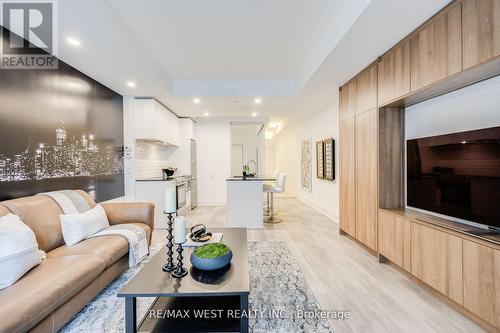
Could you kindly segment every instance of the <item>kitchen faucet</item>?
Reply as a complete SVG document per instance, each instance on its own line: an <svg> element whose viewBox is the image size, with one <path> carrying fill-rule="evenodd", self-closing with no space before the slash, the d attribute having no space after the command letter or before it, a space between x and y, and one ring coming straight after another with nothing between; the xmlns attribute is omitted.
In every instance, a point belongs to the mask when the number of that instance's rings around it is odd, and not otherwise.
<svg viewBox="0 0 500 333"><path fill-rule="evenodd" d="M257 171L257 165L256 161L252 160L249 160L247 163L248 168L251 161L252 163L253 161L254 167L254 171L253 175L255 175Z"/></svg>

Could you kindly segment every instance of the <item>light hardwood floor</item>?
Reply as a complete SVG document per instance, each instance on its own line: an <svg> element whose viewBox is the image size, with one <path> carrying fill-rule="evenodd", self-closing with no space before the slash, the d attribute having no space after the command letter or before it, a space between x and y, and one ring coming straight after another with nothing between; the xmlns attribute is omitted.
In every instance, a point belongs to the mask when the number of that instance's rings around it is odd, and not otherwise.
<svg viewBox="0 0 500 333"><path fill-rule="evenodd" d="M257 230L248 229L248 240L285 241L301 266L307 280L322 310L349 310L353 318L342 321L330 321L335 333L350 332L362 333L369 332L394 332L398 333L413 332L450 332L459 333L486 332L477 325L445 304L392 267L386 264L380 264L374 256L368 253L353 241L339 234L338 224L325 216L294 198L276 198L275 203L278 212L285 222L274 225L265 225L265 229ZM187 226L202 222L208 226L224 226L226 207L204 207L197 208L187 215ZM156 231L155 236L163 235L163 231Z"/></svg>

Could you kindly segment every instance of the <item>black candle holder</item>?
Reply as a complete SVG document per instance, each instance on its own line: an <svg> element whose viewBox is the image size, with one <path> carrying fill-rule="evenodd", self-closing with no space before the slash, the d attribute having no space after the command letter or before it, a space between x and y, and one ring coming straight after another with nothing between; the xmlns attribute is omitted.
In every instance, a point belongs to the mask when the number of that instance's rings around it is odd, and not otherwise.
<svg viewBox="0 0 500 333"><path fill-rule="evenodd" d="M178 260L176 268L172 273L172 276L177 278L181 278L187 275L188 272L187 269L183 268L183 261L182 263L183 258L182 253L183 249L182 244L184 243L177 243L178 246L176 252L177 250L178 255L177 258Z"/></svg>
<svg viewBox="0 0 500 333"><path fill-rule="evenodd" d="M173 213L167 212L163 213L168 214L167 229L167 260L166 264L162 267L162 270L166 272L172 272L176 267L173 263L173 250L172 250L174 245L173 242L173 237L172 233L173 229L172 224L173 226Z"/></svg>

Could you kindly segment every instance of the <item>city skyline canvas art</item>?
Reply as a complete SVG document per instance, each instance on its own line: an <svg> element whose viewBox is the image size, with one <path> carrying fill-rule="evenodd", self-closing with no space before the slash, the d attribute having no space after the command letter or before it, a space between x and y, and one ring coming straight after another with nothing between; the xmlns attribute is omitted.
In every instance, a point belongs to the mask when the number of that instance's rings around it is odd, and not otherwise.
<svg viewBox="0 0 500 333"><path fill-rule="evenodd" d="M22 197L42 192L63 189L81 189L90 193L99 202L124 195L123 118L123 97L60 60L58 69L0 69L0 200ZM8 35L2 34L2 38Z"/></svg>

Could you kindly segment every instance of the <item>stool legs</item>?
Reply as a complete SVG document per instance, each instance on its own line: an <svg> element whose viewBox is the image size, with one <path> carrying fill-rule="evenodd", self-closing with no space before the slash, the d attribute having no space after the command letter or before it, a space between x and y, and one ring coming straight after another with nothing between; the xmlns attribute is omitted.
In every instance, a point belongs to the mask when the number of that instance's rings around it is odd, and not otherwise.
<svg viewBox="0 0 500 333"><path fill-rule="evenodd" d="M269 216L265 217L264 220L265 223L278 223L283 222L283 219L282 219L278 217L274 214L274 199L273 192L270 192L270 197L268 200Z"/></svg>

